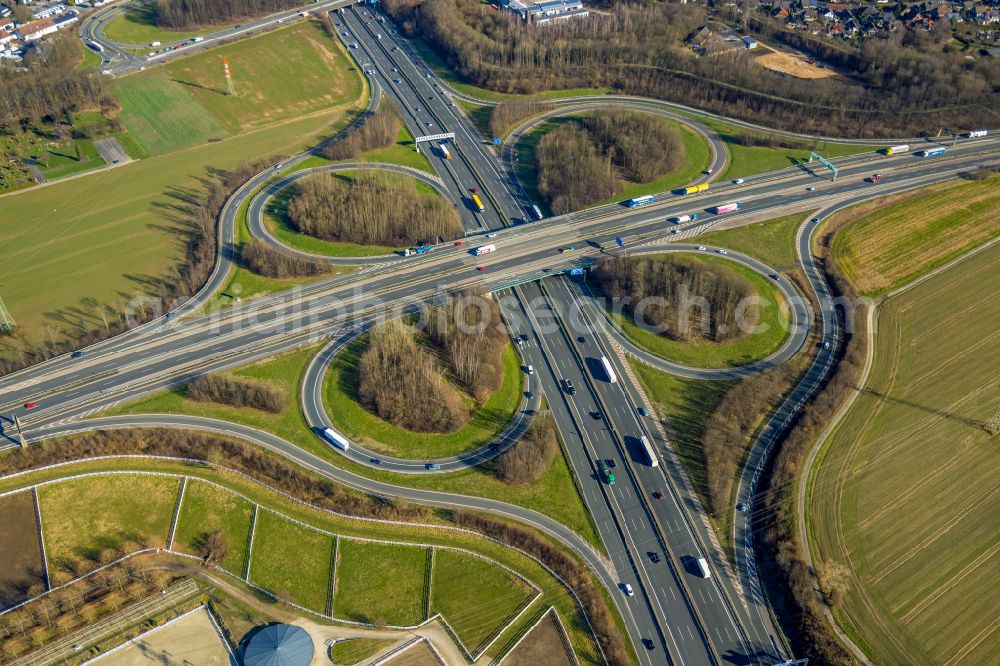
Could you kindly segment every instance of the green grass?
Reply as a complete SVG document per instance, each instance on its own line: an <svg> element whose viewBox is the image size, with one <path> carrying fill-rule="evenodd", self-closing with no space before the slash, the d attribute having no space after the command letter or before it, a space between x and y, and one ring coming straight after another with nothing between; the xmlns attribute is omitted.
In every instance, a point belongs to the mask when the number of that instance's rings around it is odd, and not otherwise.
<svg viewBox="0 0 1000 666"><path fill-rule="evenodd" d="M210 51L167 63L164 75L183 87L195 103L202 107L231 133L239 133L349 104L363 95L363 84L354 66L343 52L315 21L306 21L258 36L215 47ZM228 97L221 67L222 58L228 59L237 94Z"/></svg>
<svg viewBox="0 0 1000 666"><path fill-rule="evenodd" d="M610 301L606 302L610 316L632 342L652 353L665 359L698 368L718 368L745 365L766 357L779 349L789 335L787 305L777 288L771 281L748 268L714 256L698 255L697 260L707 263L722 263L748 282L760 300L758 330L736 340L725 342L716 342L705 340L682 341L670 339L639 327L630 314L611 311ZM598 286L592 286L596 295L600 293Z"/></svg>
<svg viewBox="0 0 1000 666"><path fill-rule="evenodd" d="M153 41L160 41L164 44L211 32L219 27L207 27L199 31L177 31L165 30L157 27L155 9L153 4L146 5L136 4L128 7L128 9L106 23L104 27L104 34L111 40L124 44L147 45Z"/></svg>
<svg viewBox="0 0 1000 666"><path fill-rule="evenodd" d="M493 106L475 104L458 98L456 102L463 110L484 137L492 139L490 128L490 122Z"/></svg>
<svg viewBox="0 0 1000 666"><path fill-rule="evenodd" d="M830 438L826 440L809 477L807 500L808 531L820 571L841 582L845 593L836 613L848 632L859 637L874 663L990 663L1000 649L994 601L987 592L1000 584L1000 556L995 525L1000 506L996 472L1000 467L1000 449L985 427L997 410L996 370L1000 365L1000 347L996 343L1000 304L995 296L1000 286L1000 246L990 247L880 305L872 371L858 398Z"/></svg>
<svg viewBox="0 0 1000 666"><path fill-rule="evenodd" d="M570 594L538 564L514 550L478 536L461 532L439 530L428 526L382 523L339 516L297 503L282 495L261 487L245 477L183 462L140 458L123 458L114 460L82 460L57 468L36 470L21 476L0 479L0 492L17 491L43 481L57 481L73 474L125 471L184 474L192 478L219 483L261 505L313 526L345 536L414 542L439 546L461 547L496 561L510 568L543 590L540 605L553 605L566 623L570 640L583 665L601 663L585 622L575 610ZM500 639L500 645L525 626L522 621ZM102 478L110 488L120 477L115 475ZM431 518L430 522L438 522L437 518Z"/></svg>
<svg viewBox="0 0 1000 666"><path fill-rule="evenodd" d="M305 527L269 511L261 510L258 514L254 537L250 573L251 582L275 593L279 599L288 599L299 605L319 613L327 612L330 595L334 550L334 538L321 532Z"/></svg>
<svg viewBox="0 0 1000 666"><path fill-rule="evenodd" d="M603 205L643 195L672 190L688 184L694 180L709 166L711 157L709 145L702 136L682 124L662 117L662 120L677 129L685 151L685 162L678 168L646 183L636 183L625 181L625 187L622 192L608 199L590 204L594 206ZM522 136L517 145L517 174L525 190L533 200L539 202L544 201L537 188L538 176L536 150L538 142L545 134L566 123L577 121L588 114L564 116L544 121Z"/></svg>
<svg viewBox="0 0 1000 666"><path fill-rule="evenodd" d="M860 205L839 213L831 223L848 225L835 236L832 249L834 258L861 293L879 295L909 282L923 273L943 264L1000 233L1000 199L997 195L1000 176L978 181L953 181Z"/></svg>
<svg viewBox="0 0 1000 666"><path fill-rule="evenodd" d="M504 380L502 385L483 405L475 407L471 419L466 425L451 433L420 433L407 430L383 420L363 407L356 399L357 383L356 365L367 344L366 337L353 341L338 354L328 371L324 387L324 398L327 414L336 429L359 444L403 458L412 459L435 458L456 455L491 441L510 423L520 403L522 395L523 377L519 358L510 344L504 351Z"/></svg>
<svg viewBox="0 0 1000 666"><path fill-rule="evenodd" d="M579 534L598 549L603 549L564 456L560 453L536 483L524 486L510 486L499 481L490 470L480 467L439 476L423 476L383 472L354 464L335 453L307 427L298 400L293 400L283 413L275 415L252 409L241 409L186 399L180 389L157 394L115 409L110 412L133 414L156 413L187 414L232 421L273 433L347 470L378 480L405 486L487 497L533 509L554 518ZM236 370L234 374L271 383L285 389L289 396L297 396L305 366L319 348L314 346L296 351ZM553 497L561 498L559 502L552 502Z"/></svg>
<svg viewBox="0 0 1000 666"><path fill-rule="evenodd" d="M121 118L125 125L148 154L154 155L225 136L227 131L207 110L193 99L189 90L174 80L162 69L136 76L128 77L116 83L114 91L122 106Z"/></svg>
<svg viewBox="0 0 1000 666"><path fill-rule="evenodd" d="M677 377L649 367L634 359L630 359L630 363L653 405L656 413L668 431L671 443L696 491L704 503L708 501L704 450L702 440L705 425L735 381L714 381L696 380Z"/></svg>
<svg viewBox="0 0 1000 666"><path fill-rule="evenodd" d="M456 551L438 550L435 554L433 574L431 605L432 611L441 613L466 647L473 653L500 627L535 593L528 585L491 563L470 555Z"/></svg>
<svg viewBox="0 0 1000 666"><path fill-rule="evenodd" d="M0 356L14 357L24 345L36 346L75 334L79 322L92 329L103 327L101 310L120 312L134 295L150 291L146 278L161 278L182 260L184 226L177 221L178 196L200 191L202 180L214 169L227 170L248 157L292 153L314 142L318 135L332 132L345 121L343 113L326 116L312 116L216 142L156 156L115 169L101 170L90 175L0 198L0 237L4 238L5 261L0 266L3 300L18 324L17 337L0 339ZM139 157L132 142L120 136L132 157Z"/></svg>
<svg viewBox="0 0 1000 666"><path fill-rule="evenodd" d="M250 502L236 496L226 489L196 481L190 481L186 487L174 539L174 549L201 556L199 545L208 534L215 531L220 532L227 546L227 554L218 564L231 573L241 577L245 570L247 550L253 513L253 507Z"/></svg>
<svg viewBox="0 0 1000 666"><path fill-rule="evenodd" d="M143 547L165 547L180 487L180 479L133 475L115 476L113 485L101 477L85 477L41 487L38 492L46 550L51 575L54 581L63 582L81 573L94 569L119 555Z"/></svg>
<svg viewBox="0 0 1000 666"><path fill-rule="evenodd" d="M426 620L425 601L426 569L430 551L426 548L354 541L342 538L339 543L334 601L334 617L377 625L411 626Z"/></svg>
<svg viewBox="0 0 1000 666"><path fill-rule="evenodd" d="M91 49L84 46L82 49L82 55L81 62L76 67L77 70L86 70L101 66L102 58L98 53Z"/></svg>
<svg viewBox="0 0 1000 666"><path fill-rule="evenodd" d="M828 159L873 151L873 146L862 144L846 144L822 142L793 148L748 146L741 145L736 139L745 134L757 134L719 120L698 114L683 112L679 113L699 121L717 134L726 145L730 156L730 162L720 177L724 179L733 179L783 169L808 161L810 152L814 151ZM824 168L819 174L828 173Z"/></svg>
<svg viewBox="0 0 1000 666"><path fill-rule="evenodd" d="M105 166L105 162L95 147L93 140L87 139L78 139L74 142L79 151L79 158L74 151L62 153L50 152L50 157L47 166L41 168L42 173L50 180L80 173Z"/></svg>
<svg viewBox="0 0 1000 666"><path fill-rule="evenodd" d="M419 154L415 149L415 141L413 136L405 126L401 126L395 145L385 149L371 151L361 154L359 161L397 164L414 168L436 175L435 171L425 155L430 148L430 144L424 143Z"/></svg>
<svg viewBox="0 0 1000 666"><path fill-rule="evenodd" d="M798 264L796 245L796 231L809 215L800 213L725 230L710 232L699 236L699 241L707 245L725 247L753 257L778 270L789 270L795 268Z"/></svg>
<svg viewBox="0 0 1000 666"><path fill-rule="evenodd" d="M329 654L330 660L339 666L352 666L368 659L397 642L393 639L343 639L337 641L330 649Z"/></svg>

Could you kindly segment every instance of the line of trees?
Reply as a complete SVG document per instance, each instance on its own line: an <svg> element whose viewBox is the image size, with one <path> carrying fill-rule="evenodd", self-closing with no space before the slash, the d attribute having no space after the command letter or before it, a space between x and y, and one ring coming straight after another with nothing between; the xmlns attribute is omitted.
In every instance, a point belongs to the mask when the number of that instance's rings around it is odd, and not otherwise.
<svg viewBox="0 0 1000 666"><path fill-rule="evenodd" d="M483 403L502 386L504 376L503 354L509 339L502 320L496 300L486 293L478 292L467 292L443 305L428 310L425 331L428 338L440 351L454 377L478 402Z"/></svg>
<svg viewBox="0 0 1000 666"><path fill-rule="evenodd" d="M446 380L437 360L414 341L414 331L398 321L390 321L372 330L367 347L358 361L358 399L361 404L384 420L412 431L421 432L451 432L464 425L469 419L468 409L464 406L461 394Z"/></svg>
<svg viewBox="0 0 1000 666"><path fill-rule="evenodd" d="M266 277L279 279L284 278L322 275L331 271L329 265L322 262L305 260L285 253L271 246L261 239L252 238L241 246L240 253L240 258L245 267L257 274Z"/></svg>
<svg viewBox="0 0 1000 666"><path fill-rule="evenodd" d="M160 27L169 30L187 30L208 26L230 23L243 19L258 17L294 8L302 5L298 0L157 0L155 7L156 24Z"/></svg>
<svg viewBox="0 0 1000 666"><path fill-rule="evenodd" d="M743 379L728 390L716 408L705 422L701 437L701 446L705 472L705 482L710 511L718 517L732 510L731 498L733 485L746 449L765 415L777 403L790 387L795 373L786 365L764 373Z"/></svg>
<svg viewBox="0 0 1000 666"><path fill-rule="evenodd" d="M275 413L282 413L287 405L287 395L282 388L262 382L221 374L208 374L197 378L186 385L186 394L188 398L202 402L211 402L240 407L249 407Z"/></svg>
<svg viewBox="0 0 1000 666"><path fill-rule="evenodd" d="M324 150L324 156L333 161L340 161L354 158L367 151L388 148L396 143L401 125L399 115L391 105L383 104L373 113L365 118L363 122L348 129L342 137L328 145Z"/></svg>
<svg viewBox="0 0 1000 666"><path fill-rule="evenodd" d="M385 0L384 6L407 33L420 35L455 71L474 84L507 93L535 93L549 89L610 87L623 92L671 100L780 128L826 135L865 136L936 131L941 127L997 126L1000 122L1000 95L992 84L1000 78L1000 61L988 58L966 59L961 53L923 52L894 36L865 38L859 48L841 49L783 30L769 33L786 40L805 40L799 45L848 68L852 76L812 80L800 79L757 66L751 53L739 49L700 57L683 41L707 20L706 7L694 4L605 1L606 10L578 20L540 27L527 24L509 12L482 12L478 0Z"/></svg>
<svg viewBox="0 0 1000 666"><path fill-rule="evenodd" d="M373 245L401 246L424 242L436 243L439 236L448 239L462 236L463 228L454 205L439 196L428 197L418 191L413 181L385 174L362 173L352 178L337 177L330 174L318 174L301 179L288 204L288 220L295 230L324 240Z"/></svg>
<svg viewBox="0 0 1000 666"><path fill-rule="evenodd" d="M636 324L654 327L662 334L677 340L707 340L717 342L729 341L743 336L746 324L756 322L760 308L752 298L756 293L751 284L727 266L707 263L694 258L669 256L605 258L599 261L592 273L606 296L619 302L626 312L636 316Z"/></svg>
<svg viewBox="0 0 1000 666"><path fill-rule="evenodd" d="M550 413L535 415L528 429L516 443L494 459L492 466L495 473L501 481L510 485L525 485L537 482L550 466L558 449L558 437L554 420Z"/></svg>
<svg viewBox="0 0 1000 666"><path fill-rule="evenodd" d="M542 136L536 147L536 157L538 189L553 212L562 214L622 193L628 182L637 183L649 182L681 166L685 158L684 146L677 129L668 120L648 114L625 111L600 111L561 125Z"/></svg>
<svg viewBox="0 0 1000 666"><path fill-rule="evenodd" d="M19 129L22 122L36 125L47 119L53 119L64 116L67 112L77 107L118 109L117 102L108 90L106 78L91 71L78 72L70 68L48 68L19 72L10 72L0 67L0 127L12 131Z"/></svg>

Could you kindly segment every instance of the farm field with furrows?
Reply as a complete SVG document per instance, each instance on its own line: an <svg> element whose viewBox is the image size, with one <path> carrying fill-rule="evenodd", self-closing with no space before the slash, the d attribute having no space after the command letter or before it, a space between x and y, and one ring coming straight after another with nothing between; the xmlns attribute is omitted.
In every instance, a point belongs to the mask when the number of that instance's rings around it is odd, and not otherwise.
<svg viewBox="0 0 1000 666"><path fill-rule="evenodd" d="M992 591L1000 581L1000 553L996 517L1000 509L1000 453L986 428L997 409L996 370L1000 365L999 331L994 323L1000 319L1000 246L994 245L889 300L880 308L872 373L856 402L824 448L813 473L809 489L811 529L821 575L834 590L835 614L850 634L879 663L923 663L958 664L990 662L1000 649L1000 636Z"/></svg>

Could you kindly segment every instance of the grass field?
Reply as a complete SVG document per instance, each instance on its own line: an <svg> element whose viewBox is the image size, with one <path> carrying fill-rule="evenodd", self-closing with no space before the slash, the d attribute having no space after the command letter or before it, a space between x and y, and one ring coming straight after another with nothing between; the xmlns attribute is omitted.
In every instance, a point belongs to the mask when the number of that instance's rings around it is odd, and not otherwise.
<svg viewBox="0 0 1000 666"><path fill-rule="evenodd" d="M34 501L30 490L0 498L0 514L3 518L3 537L0 542L0 611L27 598L26 591L33 586L41 587L43 578L39 575L43 567Z"/></svg>
<svg viewBox="0 0 1000 666"><path fill-rule="evenodd" d="M847 276L863 294L878 295L908 282L921 273L944 263L1000 233L1000 176L980 181L954 181L859 205L838 214L829 224L848 225L834 236L833 249L834 257Z"/></svg>
<svg viewBox="0 0 1000 666"><path fill-rule="evenodd" d="M438 550L435 554L432 582L431 611L441 613L469 651L473 653L500 627L510 619L535 592L521 580L485 560L459 552L444 550Z"/></svg>
<svg viewBox="0 0 1000 666"><path fill-rule="evenodd" d="M192 100L190 91L183 85L175 80L164 70L156 70L146 74L124 78L115 87L115 93L122 106L120 117L148 154L153 155L223 137L228 133L220 122L203 106Z"/></svg>
<svg viewBox="0 0 1000 666"><path fill-rule="evenodd" d="M491 441L510 423L521 401L523 378L519 357L510 344L504 351L504 383L483 405L475 407L471 420L466 425L451 433L418 433L393 425L365 409L356 399L358 380L356 370L357 362L367 345L366 337L353 341L337 355L328 372L324 387L324 400L327 413L336 429L359 444L400 457L412 459L432 458L455 455Z"/></svg>
<svg viewBox="0 0 1000 666"><path fill-rule="evenodd" d="M357 159L361 161L399 164L435 174L434 169L426 157L427 143L423 151L418 153L415 149L415 141L413 136L405 126L401 125L396 144L388 148L364 153Z"/></svg>
<svg viewBox="0 0 1000 666"><path fill-rule="evenodd" d="M1000 511L1000 450L984 427L997 411L996 370L1000 365L999 328L1000 246L993 246L880 305L872 371L856 402L823 448L809 479L807 517L819 569L846 591L835 615L849 633L877 663L980 664L995 662L1000 645L995 601L992 592L1000 580L1000 548L996 517Z"/></svg>
<svg viewBox="0 0 1000 666"><path fill-rule="evenodd" d="M110 40L124 44L147 45L153 41L160 41L164 44L211 32L219 28L208 27L198 31L177 31L163 30L156 25L155 7L153 5L133 4L125 11L106 23L104 27L104 34Z"/></svg>
<svg viewBox="0 0 1000 666"><path fill-rule="evenodd" d="M807 214L795 214L720 231L709 232L698 237L698 241L707 245L726 247L748 255L760 260L778 270L789 270L796 267L798 261L795 241L797 229L808 216Z"/></svg>
<svg viewBox="0 0 1000 666"><path fill-rule="evenodd" d="M738 142L738 136L749 133L734 125L695 113L678 112L701 122L718 135L726 145L731 160L720 177L724 179L733 179L786 168L807 162L811 151L814 151L829 159L873 151L873 146L862 144L846 144L821 142L814 145L788 148L784 147L745 146ZM824 170L819 174L829 173Z"/></svg>
<svg viewBox="0 0 1000 666"><path fill-rule="evenodd" d="M227 546L227 554L219 564L231 573L241 577L245 570L246 556L254 507L247 501L222 488L193 480L187 484L174 538L174 549L201 556L199 545L209 533L219 530Z"/></svg>
<svg viewBox="0 0 1000 666"><path fill-rule="evenodd" d="M281 599L289 599L295 603L319 613L327 612L331 589L334 549L334 539L329 535L307 528L269 511L259 511L255 531L251 561L250 582L272 591Z"/></svg>
<svg viewBox="0 0 1000 666"><path fill-rule="evenodd" d="M18 324L18 337L0 340L0 355L13 356L24 344L35 345L72 335L80 325L90 329L104 326L99 312L105 308L119 313L136 294L149 291L148 283L162 277L181 260L184 225L176 219L178 198L201 189L201 182L213 169L228 170L249 156L289 154L315 142L318 136L329 134L345 121L345 111L362 100L322 115L313 115L217 142L175 151L81 178L0 197L0 235L5 241L5 260L0 267L1 296Z"/></svg>
<svg viewBox="0 0 1000 666"><path fill-rule="evenodd" d="M710 341L691 341L687 342L670 339L639 327L628 314L611 312L611 316L630 340L647 350L665 359L700 368L714 368L744 365L766 357L781 347L789 335L788 327L787 304L775 285L766 278L747 268L716 256L698 255L697 260L709 263L723 263L749 282L760 299L760 316L758 330L734 341L718 343ZM600 293L599 288L592 286L596 295Z"/></svg>
<svg viewBox="0 0 1000 666"><path fill-rule="evenodd" d="M348 639L346 640L338 640L330 649L329 655L332 662L340 666L351 666L362 662L382 651L397 641L390 639Z"/></svg>
<svg viewBox="0 0 1000 666"><path fill-rule="evenodd" d="M339 543L334 602L334 617L377 625L408 626L418 624L426 619L425 604L427 562L431 551L425 548L353 541L342 539Z"/></svg>
<svg viewBox="0 0 1000 666"><path fill-rule="evenodd" d="M110 485L105 477L85 477L39 488L39 502L51 578L55 582L62 582L86 571L91 570L120 554L142 547L164 547L168 538L170 526L180 486L179 479L132 475L120 475Z"/></svg>
<svg viewBox="0 0 1000 666"><path fill-rule="evenodd" d="M667 191L689 184L710 164L710 147L703 137L681 124L668 119L663 120L677 129L685 150L685 161L678 169L662 175L649 183L632 183L625 180L625 187L622 193L604 201L594 202L593 206L616 202L642 195ZM527 193L535 202L543 202L537 188L536 148L539 140L547 133L559 126L579 119L587 114L576 116L564 116L544 121L522 136L517 145L517 174Z"/></svg>
<svg viewBox="0 0 1000 666"><path fill-rule="evenodd" d="M298 400L292 400L284 412L275 415L251 409L240 409L216 404L195 402L185 398L182 391L168 391L116 409L111 413L165 413L188 414L217 418L247 425L276 434L321 457L334 461L338 466L371 478L411 487L425 488L493 498L534 509L551 516L578 533L598 548L602 548L595 529L583 504L564 456L558 454L549 468L535 484L523 486L510 486L499 481L491 471L482 467L440 476L425 476L393 474L359 466L336 454L307 427ZM270 382L285 389L290 396L298 395L301 378L307 363L317 351L318 347L309 347L235 370L236 375ZM562 501L552 502L551 497L559 497Z"/></svg>
<svg viewBox="0 0 1000 666"><path fill-rule="evenodd" d="M207 52L170 62L164 67L165 75L182 87L194 100L231 133L239 133L311 113L348 104L362 95L362 83L354 66L316 21L305 21L282 29L217 47ZM222 59L227 58L233 77L236 94L228 97L222 71Z"/></svg>

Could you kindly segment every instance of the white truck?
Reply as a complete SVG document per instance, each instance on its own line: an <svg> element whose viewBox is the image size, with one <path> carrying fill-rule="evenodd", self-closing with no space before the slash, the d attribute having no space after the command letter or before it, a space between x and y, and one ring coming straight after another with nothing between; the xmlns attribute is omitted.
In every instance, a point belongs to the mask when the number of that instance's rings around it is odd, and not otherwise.
<svg viewBox="0 0 1000 666"><path fill-rule="evenodd" d="M350 447L349 441L331 428L325 428L323 431L323 435L337 448L346 452Z"/></svg>
<svg viewBox="0 0 1000 666"><path fill-rule="evenodd" d="M701 577L707 579L711 578L711 572L708 566L707 560L704 558L698 558L696 562Z"/></svg>

